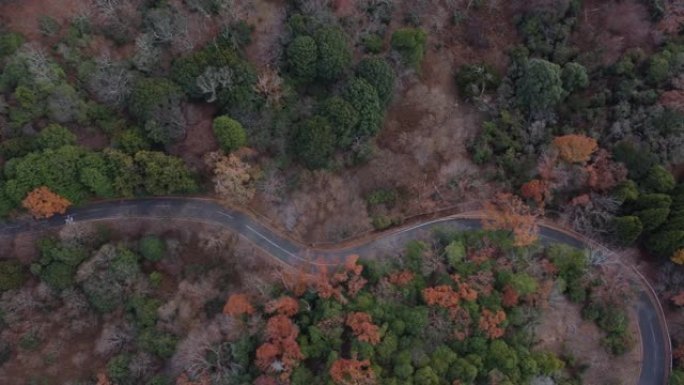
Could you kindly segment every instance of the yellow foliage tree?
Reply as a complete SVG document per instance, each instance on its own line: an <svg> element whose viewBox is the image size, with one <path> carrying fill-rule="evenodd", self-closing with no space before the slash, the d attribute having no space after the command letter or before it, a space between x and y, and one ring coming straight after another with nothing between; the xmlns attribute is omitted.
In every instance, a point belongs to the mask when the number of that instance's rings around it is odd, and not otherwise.
<svg viewBox="0 0 684 385"><path fill-rule="evenodd" d="M31 191L22 202L22 206L28 210L35 218L48 218L53 216L56 214L64 214L71 203L70 201L53 192L49 188L42 186Z"/></svg>
<svg viewBox="0 0 684 385"><path fill-rule="evenodd" d="M683 265L684 265L684 248L677 250L671 257L671 261L676 264Z"/></svg>
<svg viewBox="0 0 684 385"><path fill-rule="evenodd" d="M243 161L233 153L225 156L215 152L209 154L205 157L205 161L213 170L214 176L212 180L214 184L214 191L220 198L228 202L242 205L250 201L256 193L255 182L258 170Z"/></svg>

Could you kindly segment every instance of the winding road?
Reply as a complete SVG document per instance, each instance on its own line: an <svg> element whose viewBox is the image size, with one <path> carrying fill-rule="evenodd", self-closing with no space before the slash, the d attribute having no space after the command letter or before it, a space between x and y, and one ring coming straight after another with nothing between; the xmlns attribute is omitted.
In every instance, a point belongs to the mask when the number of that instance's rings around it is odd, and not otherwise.
<svg viewBox="0 0 684 385"><path fill-rule="evenodd" d="M28 232L39 232L64 226L69 217L75 222L88 222L135 218L161 220L168 219L207 223L222 226L243 236L267 253L289 266L302 263L327 264L336 264L349 254L369 256L386 251L396 250L410 240L423 236L439 226L463 230L481 228L479 215L456 215L428 221L378 234L364 242L336 248L313 248L305 246L283 235L244 212L225 208L213 200L197 198L150 198L142 199L99 202L72 209L65 216L58 216L42 221L32 220L0 223L0 236L13 236ZM638 385L664 385L668 383L672 360L669 335L660 304L644 278L636 303L643 356L641 372ZM586 243L578 236L564 230L547 225L540 225L540 236L543 243L563 243L577 247L587 247Z"/></svg>

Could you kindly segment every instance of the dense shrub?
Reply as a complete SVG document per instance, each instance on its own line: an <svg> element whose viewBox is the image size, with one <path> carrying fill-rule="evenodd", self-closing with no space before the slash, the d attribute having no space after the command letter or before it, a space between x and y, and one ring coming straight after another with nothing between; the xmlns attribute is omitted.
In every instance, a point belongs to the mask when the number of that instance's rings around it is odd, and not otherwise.
<svg viewBox="0 0 684 385"><path fill-rule="evenodd" d="M241 124L227 116L221 116L214 119L213 126L213 130L221 148L226 152L230 152L242 147L246 144L247 138L245 131Z"/></svg>
<svg viewBox="0 0 684 385"><path fill-rule="evenodd" d="M315 116L306 120L295 127L292 139L292 147L295 157L310 169L327 167L333 152L335 144L335 137L329 122L326 118L319 116Z"/></svg>
<svg viewBox="0 0 684 385"><path fill-rule="evenodd" d="M637 240L643 230L643 226L638 216L623 216L615 218L614 222L615 236L619 244L626 246L630 245Z"/></svg>
<svg viewBox="0 0 684 385"><path fill-rule="evenodd" d="M563 87L567 92L574 92L574 91L586 88L589 84L589 78L586 71L586 68L580 64L573 62L569 62L564 65L561 74L561 76Z"/></svg>
<svg viewBox="0 0 684 385"><path fill-rule="evenodd" d="M374 136L379 131L383 118L383 113L379 97L377 91L373 86L363 79L355 77L350 80L344 92L344 98L359 112L359 122L356 129L355 135L361 138Z"/></svg>
<svg viewBox="0 0 684 385"><path fill-rule="evenodd" d="M333 96L325 101L320 108L320 114L326 118L329 122L336 138L335 143L338 148L348 148L356 138L356 130L359 120L359 113L350 103L338 96Z"/></svg>
<svg viewBox="0 0 684 385"><path fill-rule="evenodd" d="M289 69L294 76L306 82L310 82L314 80L317 74L318 49L315 40L309 36L301 35L295 38L289 45L287 49L287 57Z"/></svg>
<svg viewBox="0 0 684 385"><path fill-rule="evenodd" d="M387 106L391 100L393 95L395 78L394 71L387 61L383 59L375 57L367 58L360 61L356 71L357 76L365 80L376 89L379 98L382 106Z"/></svg>
<svg viewBox="0 0 684 385"><path fill-rule="evenodd" d="M317 30L314 35L314 38L318 52L317 63L317 71L318 77L326 81L330 81L337 80L350 67L352 59L352 53L348 43L347 38L343 31L337 27L324 27Z"/></svg>
<svg viewBox="0 0 684 385"><path fill-rule="evenodd" d="M516 85L516 95L521 107L533 113L540 113L547 112L554 109L563 98L564 92L562 87L561 72L560 66L542 59L533 58L529 60L526 64L523 75L518 81Z"/></svg>
<svg viewBox="0 0 684 385"><path fill-rule="evenodd" d="M166 246L165 242L161 239L155 236L146 236L141 238L139 242L139 249L142 256L147 260L154 262L161 260L165 256L166 250Z"/></svg>

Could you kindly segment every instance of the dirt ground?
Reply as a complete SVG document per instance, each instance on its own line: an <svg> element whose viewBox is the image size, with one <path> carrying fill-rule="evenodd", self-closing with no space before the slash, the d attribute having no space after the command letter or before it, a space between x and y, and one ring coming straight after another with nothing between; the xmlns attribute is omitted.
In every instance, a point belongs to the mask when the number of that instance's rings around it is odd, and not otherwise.
<svg viewBox="0 0 684 385"><path fill-rule="evenodd" d="M588 368L582 376L583 384L588 385L620 384L627 385L637 384L640 372L641 358L637 318L634 312L629 313L631 333L634 337L636 342L635 347L625 355L617 357L610 355L600 343L603 334L593 322L582 320L581 315L581 306L568 301L566 296L554 291L549 302L549 308L545 310L539 323L536 327L536 335L542 336L536 348L555 352L561 355L571 355L577 359L579 364L589 364Z"/></svg>
<svg viewBox="0 0 684 385"><path fill-rule="evenodd" d="M582 15L578 21L578 30L573 36L573 41L583 53L597 51L600 57L598 63L605 65L611 64L618 60L623 53L631 49L640 49L647 53L653 50L655 46L662 38L661 34L656 31L650 19L648 10L644 2L633 0L620 1L612 0L585 0Z"/></svg>

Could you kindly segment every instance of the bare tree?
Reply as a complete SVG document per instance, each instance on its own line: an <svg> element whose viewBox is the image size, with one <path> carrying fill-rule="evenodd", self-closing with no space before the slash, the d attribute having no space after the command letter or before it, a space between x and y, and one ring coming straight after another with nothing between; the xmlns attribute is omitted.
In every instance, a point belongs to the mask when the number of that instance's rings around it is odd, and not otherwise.
<svg viewBox="0 0 684 385"><path fill-rule="evenodd" d="M132 78L132 74L123 64L112 61L109 56L101 56L95 60L96 69L88 79L87 86L90 92L93 93L98 100L109 105L119 107L124 103L131 91Z"/></svg>
<svg viewBox="0 0 684 385"><path fill-rule="evenodd" d="M137 37L135 42L136 48L136 52L133 58L133 62L136 68L144 72L151 72L159 62L162 52L161 48L157 46L157 38L151 33L144 33Z"/></svg>
<svg viewBox="0 0 684 385"><path fill-rule="evenodd" d="M205 96L206 94L206 101L210 103L216 101L217 97L217 91L221 89L230 87L233 83L233 72L228 66L218 68L212 67L207 67L203 73L196 79L196 85Z"/></svg>

